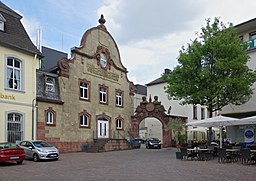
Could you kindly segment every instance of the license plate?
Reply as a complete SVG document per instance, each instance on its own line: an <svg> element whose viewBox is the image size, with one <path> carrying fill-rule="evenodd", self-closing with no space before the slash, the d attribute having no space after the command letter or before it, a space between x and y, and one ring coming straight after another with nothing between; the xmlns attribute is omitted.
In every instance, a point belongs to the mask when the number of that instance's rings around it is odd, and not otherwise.
<svg viewBox="0 0 256 181"><path fill-rule="evenodd" d="M158 145L154 145L154 147L158 147Z"/></svg>
<svg viewBox="0 0 256 181"><path fill-rule="evenodd" d="M10 159L19 159L19 156L12 156L14 157L10 157Z"/></svg>
<svg viewBox="0 0 256 181"><path fill-rule="evenodd" d="M50 155L50 157L57 157L57 154L52 154L54 155Z"/></svg>

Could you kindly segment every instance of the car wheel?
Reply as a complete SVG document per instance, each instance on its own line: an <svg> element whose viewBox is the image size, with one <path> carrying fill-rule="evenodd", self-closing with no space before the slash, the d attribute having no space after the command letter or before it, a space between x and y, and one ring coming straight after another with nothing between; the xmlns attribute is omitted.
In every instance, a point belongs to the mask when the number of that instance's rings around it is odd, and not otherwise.
<svg viewBox="0 0 256 181"><path fill-rule="evenodd" d="M39 161L39 156L36 154L34 154L33 157L33 161L35 161L35 162Z"/></svg>
<svg viewBox="0 0 256 181"><path fill-rule="evenodd" d="M17 161L18 166L19 165L23 163L23 160L19 160L21 161Z"/></svg>

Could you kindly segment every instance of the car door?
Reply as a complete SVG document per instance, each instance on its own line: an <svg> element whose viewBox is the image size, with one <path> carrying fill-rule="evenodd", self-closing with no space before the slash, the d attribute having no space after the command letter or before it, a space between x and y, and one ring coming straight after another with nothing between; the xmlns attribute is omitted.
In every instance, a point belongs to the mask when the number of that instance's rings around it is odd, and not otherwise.
<svg viewBox="0 0 256 181"><path fill-rule="evenodd" d="M33 154L32 155L32 151L29 147L29 146L31 143L27 141L24 141L20 143L20 147L23 148L26 154L26 158L32 158Z"/></svg>
<svg viewBox="0 0 256 181"><path fill-rule="evenodd" d="M33 152L34 148L34 147L32 143L28 141L26 145L27 149L27 154L29 158L33 158L33 156L34 150Z"/></svg>
<svg viewBox="0 0 256 181"><path fill-rule="evenodd" d="M26 147L27 141L24 141L20 142L19 146L23 149L24 149L26 156L26 158L30 158L28 156L28 148Z"/></svg>

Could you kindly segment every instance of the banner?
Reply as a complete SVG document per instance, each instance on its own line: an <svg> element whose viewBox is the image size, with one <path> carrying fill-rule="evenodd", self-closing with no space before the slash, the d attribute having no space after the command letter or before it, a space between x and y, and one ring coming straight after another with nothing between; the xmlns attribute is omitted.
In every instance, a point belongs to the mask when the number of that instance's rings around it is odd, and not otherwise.
<svg viewBox="0 0 256 181"><path fill-rule="evenodd" d="M250 128L251 129L245 129L244 136L244 140L246 145L249 145L254 143L254 129Z"/></svg>

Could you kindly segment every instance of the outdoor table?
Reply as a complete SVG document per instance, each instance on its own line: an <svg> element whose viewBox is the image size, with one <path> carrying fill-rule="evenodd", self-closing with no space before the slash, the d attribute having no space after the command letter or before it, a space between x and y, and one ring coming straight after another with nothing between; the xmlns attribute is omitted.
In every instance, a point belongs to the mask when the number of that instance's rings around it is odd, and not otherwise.
<svg viewBox="0 0 256 181"><path fill-rule="evenodd" d="M241 150L239 149L234 148L230 149L226 149L227 152L239 152Z"/></svg>
<svg viewBox="0 0 256 181"><path fill-rule="evenodd" d="M213 149L205 148L188 148L187 150L191 152L192 153L196 154L198 159L204 160L208 160L211 159L211 155L210 157L211 153L212 155Z"/></svg>
<svg viewBox="0 0 256 181"><path fill-rule="evenodd" d="M231 158L232 162L234 161L238 161L238 160L240 153L239 154L240 150L241 149L236 148L232 148L230 149L226 149L226 152L229 153Z"/></svg>

